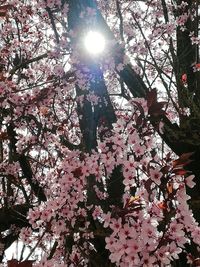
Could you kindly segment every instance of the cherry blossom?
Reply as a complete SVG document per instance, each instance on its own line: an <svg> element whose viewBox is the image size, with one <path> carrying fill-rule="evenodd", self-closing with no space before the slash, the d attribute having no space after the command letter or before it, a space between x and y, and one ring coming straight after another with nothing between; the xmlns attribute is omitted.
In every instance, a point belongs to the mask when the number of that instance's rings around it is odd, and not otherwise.
<svg viewBox="0 0 200 267"><path fill-rule="evenodd" d="M192 264L200 258L200 228L197 213L192 202L199 201L196 193L198 173L193 166L193 160L199 155L198 140L198 91L199 59L189 55L198 50L199 41L198 30L193 30L193 24L198 23L198 15L194 11L196 2L192 4L181 0L178 5L172 1L149 0L145 1L92 1L62 1L58 0L36 1L6 1L0 4L0 26L2 39L0 44L0 162L1 186L0 215L2 215L1 231L2 251L16 240L22 241L24 245L31 248L31 255L36 260L35 267L92 266L96 264L126 267L169 266L183 256ZM82 48L82 37L94 28L101 29L106 41L105 50L99 58L94 58ZM180 42L186 34L188 51L184 51ZM188 254L188 247L192 247L192 253ZM164 142L172 146L167 147Z"/></svg>

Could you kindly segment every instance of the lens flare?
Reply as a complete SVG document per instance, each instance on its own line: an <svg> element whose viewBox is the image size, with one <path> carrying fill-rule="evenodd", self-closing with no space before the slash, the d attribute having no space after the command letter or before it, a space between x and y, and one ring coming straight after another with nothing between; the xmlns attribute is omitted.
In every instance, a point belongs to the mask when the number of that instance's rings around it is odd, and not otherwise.
<svg viewBox="0 0 200 267"><path fill-rule="evenodd" d="M102 34L98 32L94 31L89 31L85 37L84 41L84 45L86 49L90 54L94 55L98 55L102 53L105 47L105 40Z"/></svg>

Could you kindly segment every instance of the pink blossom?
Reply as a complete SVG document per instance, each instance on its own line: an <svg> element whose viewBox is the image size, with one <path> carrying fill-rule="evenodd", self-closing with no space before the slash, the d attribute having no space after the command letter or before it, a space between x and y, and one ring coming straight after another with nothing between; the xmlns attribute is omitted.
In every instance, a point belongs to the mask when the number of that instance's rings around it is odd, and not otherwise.
<svg viewBox="0 0 200 267"><path fill-rule="evenodd" d="M161 181L160 178L161 180L162 175L163 174L159 171L155 169L153 169L151 168L149 172L150 172L150 177L152 181L153 181L158 185L160 185Z"/></svg>
<svg viewBox="0 0 200 267"><path fill-rule="evenodd" d="M191 188L193 188L196 184L197 183L193 182L193 180L195 176L193 175L191 175L187 177L186 176L185 181L187 186Z"/></svg>

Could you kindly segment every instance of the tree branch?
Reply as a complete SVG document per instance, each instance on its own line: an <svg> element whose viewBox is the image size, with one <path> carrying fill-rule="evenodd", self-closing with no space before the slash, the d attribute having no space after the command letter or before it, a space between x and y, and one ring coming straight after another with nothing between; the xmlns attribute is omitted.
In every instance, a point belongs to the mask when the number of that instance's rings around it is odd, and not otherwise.
<svg viewBox="0 0 200 267"><path fill-rule="evenodd" d="M9 72L10 76L9 78L12 77L12 76L15 72L21 68L23 68L27 67L27 65L32 63L35 62L36 62L47 57L49 55L46 53L44 54L43 54L34 58L22 61L21 63L16 66Z"/></svg>

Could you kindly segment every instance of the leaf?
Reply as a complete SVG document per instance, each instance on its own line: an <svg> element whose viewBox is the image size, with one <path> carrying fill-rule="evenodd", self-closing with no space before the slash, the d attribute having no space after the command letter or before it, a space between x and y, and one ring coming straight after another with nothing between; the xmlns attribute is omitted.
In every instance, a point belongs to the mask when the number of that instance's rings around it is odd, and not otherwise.
<svg viewBox="0 0 200 267"><path fill-rule="evenodd" d="M7 262L8 267L17 267L18 265L18 260L14 259L12 259Z"/></svg>
<svg viewBox="0 0 200 267"><path fill-rule="evenodd" d="M6 79L6 78L3 73L0 73L0 81L5 81Z"/></svg>
<svg viewBox="0 0 200 267"><path fill-rule="evenodd" d="M171 172L177 175L184 175L188 173L188 171L183 169L175 169Z"/></svg>
<svg viewBox="0 0 200 267"><path fill-rule="evenodd" d="M165 104L167 104L167 102L158 102L156 103L155 103L149 107L148 113L151 115L156 116L165 114L165 112L166 111L162 110Z"/></svg>
<svg viewBox="0 0 200 267"><path fill-rule="evenodd" d="M32 267L34 261L32 260L26 260L22 262L19 262L18 267Z"/></svg>
<svg viewBox="0 0 200 267"><path fill-rule="evenodd" d="M131 196L128 203L129 205L136 201L140 200L140 197L138 196L133 197L135 196Z"/></svg>
<svg viewBox="0 0 200 267"><path fill-rule="evenodd" d="M170 169L170 166L166 166L168 165L165 166L160 169L160 173L161 172L164 174L168 174Z"/></svg>
<svg viewBox="0 0 200 267"><path fill-rule="evenodd" d="M144 182L144 186L150 196L152 193L152 188L151 190L152 181L153 180L149 179L148 180Z"/></svg>
<svg viewBox="0 0 200 267"><path fill-rule="evenodd" d="M82 169L83 168L79 167L74 170L72 172L75 178L78 178L83 175L82 170Z"/></svg>
<svg viewBox="0 0 200 267"><path fill-rule="evenodd" d="M157 154L157 153L156 149L153 149L149 152L151 153L151 157L154 159L154 158Z"/></svg>
<svg viewBox="0 0 200 267"><path fill-rule="evenodd" d="M147 107L150 108L153 104L157 103L157 92L155 88L153 89L152 90L147 92L146 98L147 102Z"/></svg>
<svg viewBox="0 0 200 267"><path fill-rule="evenodd" d="M193 262L193 266L196 267L200 266L200 258L196 258Z"/></svg>
<svg viewBox="0 0 200 267"><path fill-rule="evenodd" d="M183 74L181 77L181 80L183 84L186 84L187 82L187 74Z"/></svg>
<svg viewBox="0 0 200 267"><path fill-rule="evenodd" d="M198 64L195 64L195 67L198 69L200 69L200 63L196 63Z"/></svg>
<svg viewBox="0 0 200 267"><path fill-rule="evenodd" d="M145 117L144 116L144 110L141 104L134 100L131 102L135 104L136 107L137 105L137 107L140 112L141 116Z"/></svg>
<svg viewBox="0 0 200 267"><path fill-rule="evenodd" d="M136 204L138 205L139 204L134 202L138 202L140 199L140 197L138 196L133 197L135 196L131 196L130 199L128 199L126 203L125 208L127 208L134 205L135 204Z"/></svg>
<svg viewBox="0 0 200 267"><path fill-rule="evenodd" d="M7 133L8 132L1 132L0 135L0 140L5 140L9 139L9 137Z"/></svg>
<svg viewBox="0 0 200 267"><path fill-rule="evenodd" d="M56 78L56 75L52 75L54 74L50 75L47 77L46 81L50 81Z"/></svg>
<svg viewBox="0 0 200 267"><path fill-rule="evenodd" d="M164 201L159 203L158 202L158 207L163 210L166 210L167 209L167 205Z"/></svg>
<svg viewBox="0 0 200 267"><path fill-rule="evenodd" d="M136 119L136 124L137 128L141 126L142 126L143 120L143 116L141 113Z"/></svg>
<svg viewBox="0 0 200 267"><path fill-rule="evenodd" d="M0 17L5 17L6 16L8 11L12 6L13 5L9 5L8 3L8 5L4 5L0 6Z"/></svg>
<svg viewBox="0 0 200 267"><path fill-rule="evenodd" d="M165 104L166 104L168 103L163 101L159 102L157 100L157 93L156 89L154 89L152 90L147 93L147 98L146 96L147 102L148 112L149 114L155 116L153 117L160 115L165 114L165 112L166 111L162 110Z"/></svg>
<svg viewBox="0 0 200 267"><path fill-rule="evenodd" d="M173 191L173 184L172 183L168 183L167 186L167 190L170 195Z"/></svg>
<svg viewBox="0 0 200 267"><path fill-rule="evenodd" d="M172 163L173 167L184 166L188 165L191 161L192 162L193 161L189 158L195 153L193 152L187 152L189 153L185 153L181 155L178 159L173 161Z"/></svg>

